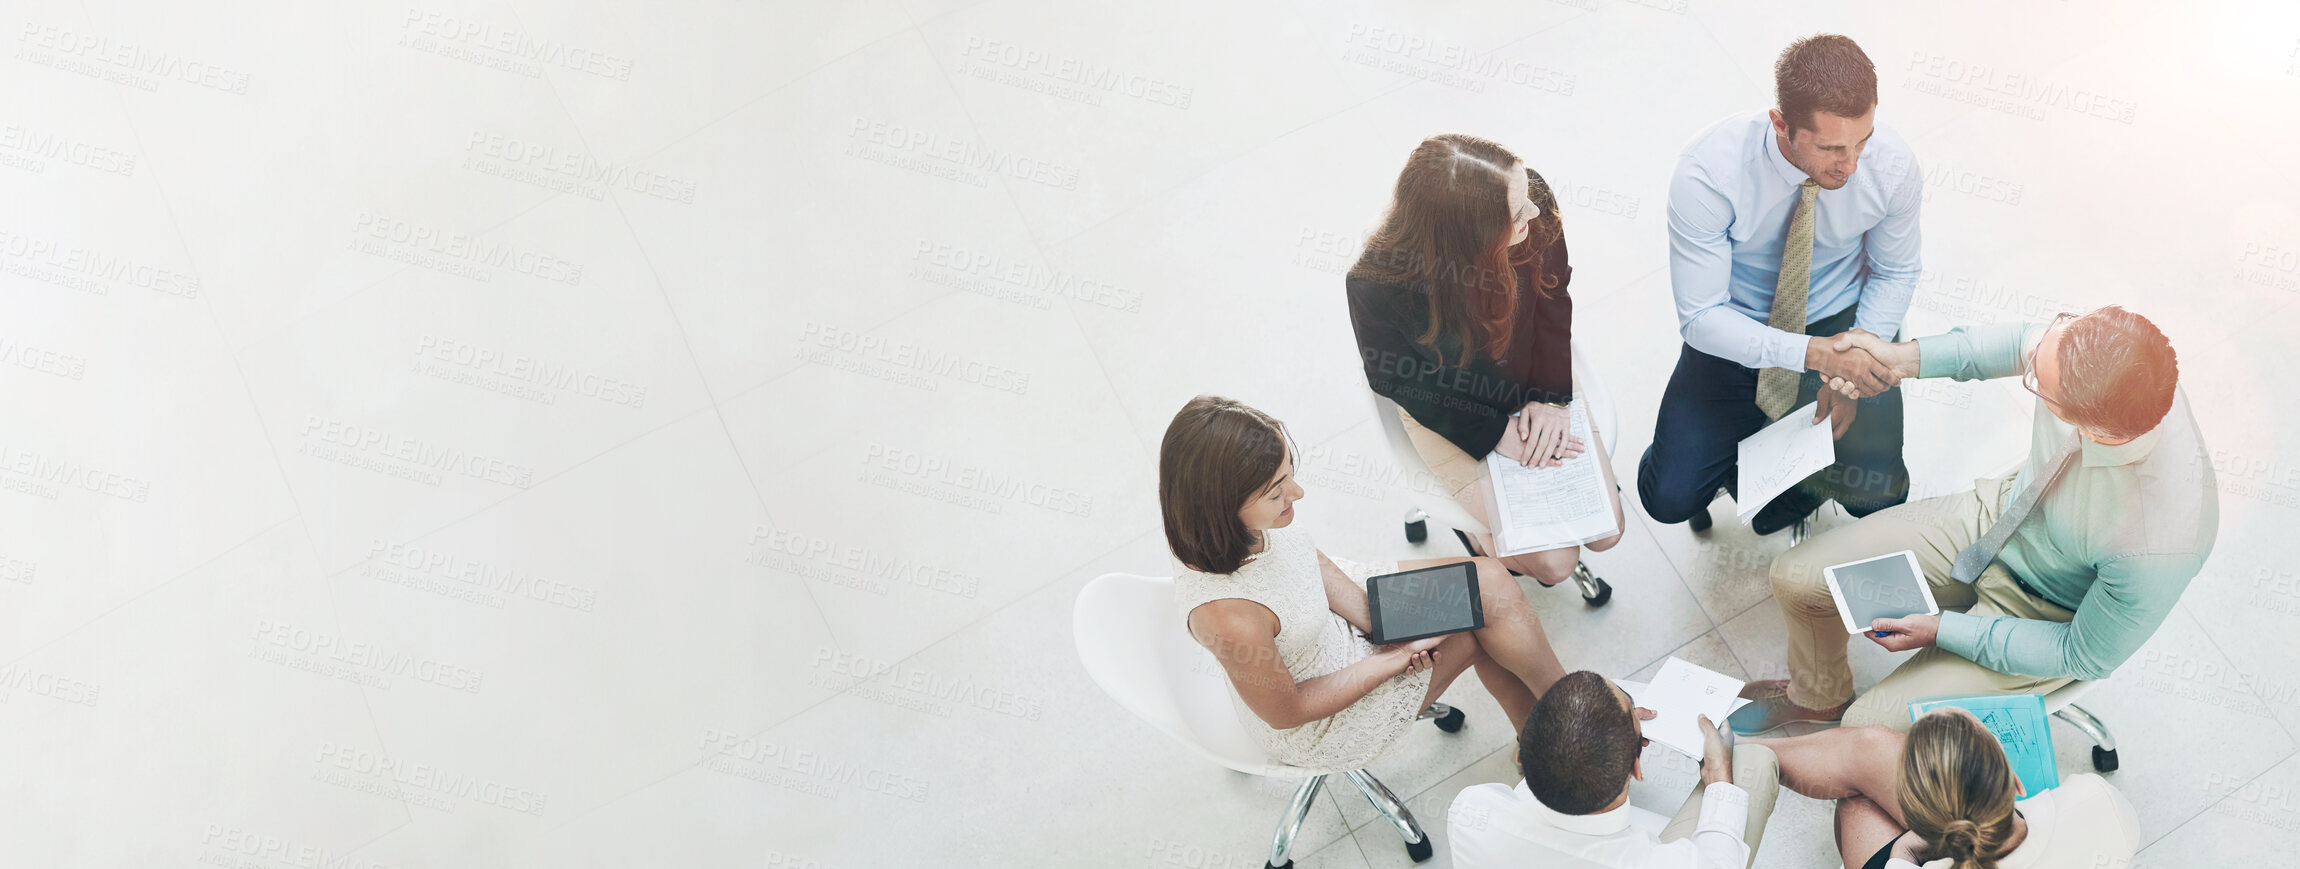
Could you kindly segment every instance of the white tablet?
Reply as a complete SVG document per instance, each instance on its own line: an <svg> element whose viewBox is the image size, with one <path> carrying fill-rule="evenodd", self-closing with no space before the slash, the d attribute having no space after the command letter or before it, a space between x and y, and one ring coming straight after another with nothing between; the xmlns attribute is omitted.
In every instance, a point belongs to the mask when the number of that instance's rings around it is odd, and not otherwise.
<svg viewBox="0 0 2300 869"><path fill-rule="evenodd" d="M1849 634L1858 634L1868 630L1875 618L1900 618L1916 614L1937 615L1940 611L1912 550L1903 551L1825 568L1824 575L1837 609Z"/></svg>

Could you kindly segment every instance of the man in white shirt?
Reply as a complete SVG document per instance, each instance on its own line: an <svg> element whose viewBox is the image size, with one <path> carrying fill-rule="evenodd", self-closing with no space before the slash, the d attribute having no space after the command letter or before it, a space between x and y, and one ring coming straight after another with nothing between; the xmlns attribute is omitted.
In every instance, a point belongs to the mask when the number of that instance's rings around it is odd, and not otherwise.
<svg viewBox="0 0 2300 869"><path fill-rule="evenodd" d="M1705 715L1699 722L1707 737L1699 784L1672 820L1628 805L1629 780L1644 778L1639 754L1646 743L1638 720L1653 718L1653 711L1633 706L1629 696L1605 677L1584 670L1564 676L1539 698L1519 738L1518 761L1525 779L1513 788L1495 782L1471 786L1455 797L1447 820L1454 865L1470 869L1528 866L1563 867L1693 867L1732 869L1750 866L1779 789L1778 764L1772 751L1762 746L1729 747Z"/></svg>

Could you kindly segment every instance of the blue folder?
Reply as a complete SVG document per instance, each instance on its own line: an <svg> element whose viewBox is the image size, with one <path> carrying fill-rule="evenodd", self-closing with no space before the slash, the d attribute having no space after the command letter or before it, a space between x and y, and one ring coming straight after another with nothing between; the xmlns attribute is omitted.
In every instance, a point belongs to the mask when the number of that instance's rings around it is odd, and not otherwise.
<svg viewBox="0 0 2300 869"><path fill-rule="evenodd" d="M2016 694L1931 697L1912 702L1909 707L1912 720L1939 706L1958 706L1971 712L1993 732L2004 749L2013 770L2024 786L2026 799L2058 786L2059 779L2047 712L2041 694Z"/></svg>

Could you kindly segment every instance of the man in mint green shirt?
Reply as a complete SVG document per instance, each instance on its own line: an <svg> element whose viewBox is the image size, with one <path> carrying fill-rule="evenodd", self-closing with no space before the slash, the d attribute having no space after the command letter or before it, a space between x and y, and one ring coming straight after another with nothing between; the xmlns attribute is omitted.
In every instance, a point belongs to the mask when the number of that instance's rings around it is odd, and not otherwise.
<svg viewBox="0 0 2300 869"><path fill-rule="evenodd" d="M1908 503L1822 534L1786 552L1773 563L1770 584L1787 621L1789 679L1753 683L1744 694L1755 701L1733 716L1733 727L1743 734L1765 734L1793 721L1883 724L1906 730L1910 700L1940 695L2050 691L2073 680L2106 678L2152 636L2210 553L2217 528L2217 492L2212 469L2178 380L2177 358L2165 336L2147 319L2112 305L2083 315L2064 314L2049 323L1972 326L1896 344L1857 332L1840 341L1867 350L1900 377L1943 377L1965 380L2018 376L2037 397L2030 456L2012 475L1975 481L1975 490ZM1914 551L1943 613L1877 620L1861 636L1891 651L1920 650L1878 685L1854 701L1844 625L1822 576L1823 568L1905 549Z"/></svg>

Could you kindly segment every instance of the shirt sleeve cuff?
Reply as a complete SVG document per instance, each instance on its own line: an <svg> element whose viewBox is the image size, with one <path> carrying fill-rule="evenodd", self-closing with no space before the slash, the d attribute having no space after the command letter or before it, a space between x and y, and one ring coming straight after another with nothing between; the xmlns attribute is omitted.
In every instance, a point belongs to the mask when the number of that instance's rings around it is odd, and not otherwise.
<svg viewBox="0 0 2300 869"><path fill-rule="evenodd" d="M1749 798L1746 791L1729 782L1716 782L1706 785L1696 832L1715 832L1727 834L1737 841L1741 841L1746 828Z"/></svg>
<svg viewBox="0 0 2300 869"><path fill-rule="evenodd" d="M1930 378L1951 376L1963 367L1964 361L1956 336L1947 334L1928 336L1921 336L1915 339L1920 353L1919 378Z"/></svg>
<svg viewBox="0 0 2300 869"><path fill-rule="evenodd" d="M1894 341L1900 330L1900 323L1882 323L1883 317L1881 314L1874 319L1870 318L1870 309L1864 307L1856 317L1854 328L1870 332L1889 342Z"/></svg>
<svg viewBox="0 0 2300 869"><path fill-rule="evenodd" d="M1985 626L1987 619L1965 613L1944 610L1940 615L1935 644L1940 649L1970 660Z"/></svg>
<svg viewBox="0 0 2300 869"><path fill-rule="evenodd" d="M1775 358L1772 362L1772 367L1778 367L1801 372L1806 370L1805 359L1805 350L1809 340L1807 336L1767 328L1775 337L1773 348Z"/></svg>

